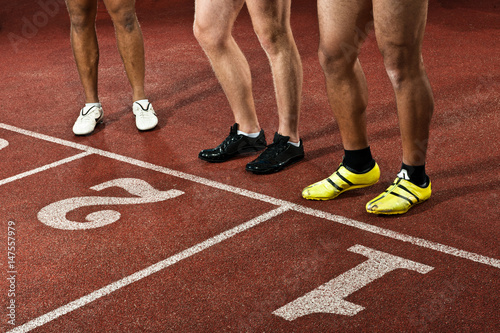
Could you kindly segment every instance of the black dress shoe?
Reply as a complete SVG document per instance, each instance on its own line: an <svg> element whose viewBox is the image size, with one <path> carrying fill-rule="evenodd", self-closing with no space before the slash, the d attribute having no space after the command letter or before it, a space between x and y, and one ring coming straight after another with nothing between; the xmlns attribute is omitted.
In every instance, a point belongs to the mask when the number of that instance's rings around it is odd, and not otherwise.
<svg viewBox="0 0 500 333"><path fill-rule="evenodd" d="M304 158L304 150L302 140L300 140L300 146L297 147L287 142L291 139L287 136L283 136L275 132L273 143L269 145L267 149L255 160L247 164L246 170L258 174L264 174L277 172L290 165Z"/></svg>
<svg viewBox="0 0 500 333"><path fill-rule="evenodd" d="M238 126L236 122L231 128L229 136L218 146L216 148L203 150L199 154L200 159L213 163L224 162L235 156L242 154L242 153L255 152L265 149L267 146L264 133L262 129L257 138L253 138L243 135L237 134Z"/></svg>

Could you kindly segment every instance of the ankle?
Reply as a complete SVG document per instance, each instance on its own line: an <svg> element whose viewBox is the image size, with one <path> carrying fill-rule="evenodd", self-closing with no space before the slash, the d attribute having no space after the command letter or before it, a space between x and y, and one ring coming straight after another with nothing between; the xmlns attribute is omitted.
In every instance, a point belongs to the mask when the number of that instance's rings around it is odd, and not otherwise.
<svg viewBox="0 0 500 333"><path fill-rule="evenodd" d="M407 165L404 163L402 163L401 169L397 176L400 178L407 180L416 185L420 187L427 187L429 182L429 178L425 171L425 165L413 166Z"/></svg>
<svg viewBox="0 0 500 333"><path fill-rule="evenodd" d="M364 173L370 170L375 164L374 160L371 153L370 146L362 149L356 150L344 150L343 165L351 171L358 173Z"/></svg>
<svg viewBox="0 0 500 333"><path fill-rule="evenodd" d="M238 122L238 131L248 134L253 133L259 133L261 130L259 124L252 124L254 125L248 124L239 124Z"/></svg>

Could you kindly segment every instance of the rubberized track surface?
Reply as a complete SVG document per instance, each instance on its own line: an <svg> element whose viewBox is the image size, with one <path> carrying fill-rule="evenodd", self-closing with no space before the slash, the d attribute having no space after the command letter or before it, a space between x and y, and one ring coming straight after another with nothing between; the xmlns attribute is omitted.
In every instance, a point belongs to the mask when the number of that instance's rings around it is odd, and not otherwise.
<svg viewBox="0 0 500 333"><path fill-rule="evenodd" d="M387 187L400 167L400 143L394 99L372 31L360 56L370 89L369 132L373 153L383 172L380 182L371 188L349 192L331 202L309 202L300 197L301 188L333 173L342 156L340 137L326 100L323 78L316 54L318 38L315 4L311 1L293 1L292 25L304 66L304 86L301 129L307 159L274 175L259 176L247 173L243 167L254 155L215 165L197 160L198 150L216 145L226 136L232 123L229 107L206 58L192 35L193 1L142 1L136 5L146 44L147 90L161 121L157 129L140 134L136 129L130 106L130 91L115 44L113 27L101 3L97 24L101 49L100 94L106 118L91 136L75 138L70 129L84 100L69 44L67 12L61 3L50 8L26 1L2 2L0 18L1 63L0 98L0 218L1 230L0 331L22 332L362 332L500 332L500 263L498 198L500 154L498 140L500 67L498 63L500 18L498 1L431 1L423 54L437 104L432 126L428 170L434 186L432 198L403 216L387 218L367 215L363 205ZM269 64L252 30L248 16L244 11L237 21L234 34L251 64L258 117L269 139L278 126Z"/></svg>

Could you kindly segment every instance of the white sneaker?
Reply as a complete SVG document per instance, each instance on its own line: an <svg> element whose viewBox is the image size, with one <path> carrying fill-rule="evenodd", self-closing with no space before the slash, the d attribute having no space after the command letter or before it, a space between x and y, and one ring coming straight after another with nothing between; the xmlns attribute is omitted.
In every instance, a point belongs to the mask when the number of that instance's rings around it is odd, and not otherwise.
<svg viewBox="0 0 500 333"><path fill-rule="evenodd" d="M93 132L97 124L102 121L103 117L103 111L102 107L97 106L93 106L84 113L84 108L82 108L80 114L75 123L73 127L73 131L75 135L85 135L89 134Z"/></svg>
<svg viewBox="0 0 500 333"><path fill-rule="evenodd" d="M147 106L145 110L142 105L137 102L133 103L133 112L135 116L136 120L136 125L139 130L144 131L152 129L158 124L158 119L150 102Z"/></svg>

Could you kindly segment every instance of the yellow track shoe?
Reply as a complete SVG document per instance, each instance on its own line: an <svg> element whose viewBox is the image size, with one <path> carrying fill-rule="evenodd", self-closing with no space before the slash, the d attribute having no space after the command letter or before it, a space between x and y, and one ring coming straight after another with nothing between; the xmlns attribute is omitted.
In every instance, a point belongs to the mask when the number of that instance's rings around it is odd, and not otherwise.
<svg viewBox="0 0 500 333"><path fill-rule="evenodd" d="M349 170L341 163L339 167L330 177L315 183L303 189L302 195L305 199L312 200L328 200L333 199L342 193L349 190L370 186L376 183L380 177L380 171L379 166L375 163L374 167L365 173L355 173Z"/></svg>
<svg viewBox="0 0 500 333"><path fill-rule="evenodd" d="M430 198L431 194L431 184L430 179L427 187L423 188L416 185L404 179L398 177L390 187L386 191L367 203L366 207L367 213L380 214L401 214L405 213L413 206Z"/></svg>

